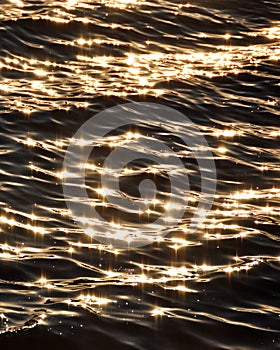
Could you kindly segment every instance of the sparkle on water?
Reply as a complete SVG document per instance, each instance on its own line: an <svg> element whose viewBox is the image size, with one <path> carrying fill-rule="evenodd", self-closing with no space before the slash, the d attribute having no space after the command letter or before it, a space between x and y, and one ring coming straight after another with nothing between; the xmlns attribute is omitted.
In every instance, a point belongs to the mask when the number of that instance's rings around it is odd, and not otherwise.
<svg viewBox="0 0 280 350"><path fill-rule="evenodd" d="M73 294L73 279L56 279L48 276L49 271L42 271L36 280L14 282L18 289L27 288L32 298L39 294L51 298L53 303L65 303L70 308L63 311L65 315L74 315L76 309L82 308L109 318L126 319L116 306L130 303L121 295L106 295L102 286L113 285L120 287L155 286L160 289L180 294L197 293L196 283L209 281L214 274L223 274L229 276L239 273L245 274L261 264L279 263L280 256L238 255L238 250L223 266L206 262L200 265L188 263L182 264L176 257L185 248L206 245L213 240L218 246L225 240L245 240L262 234L259 229L247 227L240 219L252 218L255 224L269 225L271 220L280 223L280 188L277 184L262 188L251 188L249 184L240 183L237 178L236 185L241 187L233 192L217 191L214 208L196 237L188 237L188 224L180 225L171 237L162 238L157 244L162 245L169 251L170 262L158 265L141 263L137 260L129 261L129 268L113 268L128 252L87 240L80 229L71 223L71 213L61 206L62 197L54 197L60 204L50 207L34 203L33 208L22 211L15 209L5 202L1 202L0 222L2 234L6 234L6 241L0 243L0 259L12 262L34 260L44 257L55 260L63 258L73 261L91 272L84 283L77 283ZM169 94L179 97L181 92L168 90L168 82L192 79L210 79L248 73L248 66L257 68L264 61L271 65L280 61L280 24L276 23L247 34L253 39L258 37L258 42L247 45L231 44L245 33L198 33L197 37L202 43L198 49L184 49L171 41L163 49L149 37L144 43L129 42L106 36L98 37L78 34L74 40L65 37L53 38L53 43L63 50L73 49L76 54L71 56L67 62L41 53L38 58L9 53L0 58L0 71L4 73L0 79L0 103L5 112L19 111L32 120L34 112L62 110L69 111L73 107L87 110L91 104L86 100L94 96L132 97L145 95L157 97ZM267 157L252 159L250 164L238 157L234 160L236 149L232 146L246 138L258 137L264 140L278 140L280 136L279 128L258 126L247 123L236 122L212 126L199 126L204 135L214 140L211 149L217 161L233 160L238 165L246 165L264 173L272 171L280 174L279 155L271 148L260 150ZM74 15L74 10L86 9L92 11L101 8L124 10L144 7L148 2L139 0L59 1L45 1L44 11L35 12L22 0L11 0L1 5L0 19L8 17L17 23L25 13L35 20L43 20L63 25L75 22L86 26L94 23L94 18ZM62 160L70 139L57 137L42 139L37 135L24 134L13 137L13 142L23 145L31 155L42 151ZM27 171L21 174L16 181L32 179L34 183L44 183L47 175L49 180L59 186L63 177L61 168L45 168L30 157L25 165ZM171 317L188 319L190 312L144 303L139 299L134 304L142 303L142 313L155 318ZM83 251L87 254L110 254L115 264L93 265L78 261ZM1 333L19 328L14 320L15 309L4 309L0 316ZM123 136L109 136L102 141L106 146L117 147L132 139L139 139L143 134L130 132ZM8 233L19 230L27 237L34 237L34 244L26 245L24 241L10 242ZM278 101L273 98L266 100L247 96L248 101L264 106L269 110L278 106ZM105 188L95 188L96 193L103 195L92 202L94 206L107 207L106 197L110 190ZM114 31L120 29L126 31L128 36L132 29L127 25L104 21L104 29ZM37 314L30 326L47 323L48 315L57 311L48 310ZM100 174L111 171L89 162L80 166ZM193 4L174 4L170 11L175 14L189 9ZM49 247L40 243L48 236L55 237L55 241L64 243ZM194 210L198 194L194 190L189 197L190 212ZM145 168L148 173L161 174L165 169L152 165ZM220 43L214 48L207 45L207 40L215 37ZM124 175L136 175L139 169L124 168ZM155 199L153 205L168 209L168 204ZM52 289L61 291L61 297L52 297L48 294ZM100 48L110 46L112 54L103 54ZM124 48L125 55L114 54L120 46ZM75 97L68 96L70 87L75 86ZM269 162L269 156L277 158L279 162ZM3 168L2 173L7 176L14 176ZM119 222L111 222L117 229L121 229ZM135 319L141 314L138 309L135 313ZM161 6L157 1L149 6ZM45 45L42 39L38 47ZM23 313L30 314L28 308ZM84 146L82 138L79 145Z"/></svg>

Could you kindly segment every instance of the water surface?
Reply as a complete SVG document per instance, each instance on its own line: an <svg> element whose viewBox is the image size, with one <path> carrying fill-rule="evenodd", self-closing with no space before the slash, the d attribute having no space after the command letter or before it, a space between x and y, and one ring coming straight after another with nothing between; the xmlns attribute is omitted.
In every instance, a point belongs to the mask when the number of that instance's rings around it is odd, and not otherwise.
<svg viewBox="0 0 280 350"><path fill-rule="evenodd" d="M14 350L25 342L31 349L56 347L72 349L195 349L279 349L280 294L279 285L279 226L280 222L279 149L280 128L279 111L280 6L277 0L248 0L244 2L235 0L147 1L136 0L80 1L0 1L0 92L1 161L0 306L0 344ZM207 140L215 158L217 168L218 186L214 204L203 227L194 234L188 234L188 219L160 242L129 251L103 245L87 236L74 222L66 207L61 184L63 158L70 140L77 129L93 115L109 107L133 101L154 102L174 108L191 118ZM190 156L187 163L194 169L191 208L195 209L199 189L195 162ZM152 136L150 126L143 126L140 133ZM154 137L165 139L154 131Z"/></svg>

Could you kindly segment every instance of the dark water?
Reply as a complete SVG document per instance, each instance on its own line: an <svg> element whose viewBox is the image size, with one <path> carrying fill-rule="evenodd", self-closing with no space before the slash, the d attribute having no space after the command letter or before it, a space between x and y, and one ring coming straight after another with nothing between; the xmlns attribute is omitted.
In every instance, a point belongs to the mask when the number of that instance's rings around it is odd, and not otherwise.
<svg viewBox="0 0 280 350"><path fill-rule="evenodd" d="M232 349L278 349L280 337L279 231L280 217L279 152L280 124L279 113L280 3L276 0L267 1L207 0L185 2L125 0L71 1L11 1L0 1L0 73L1 149L0 318L0 348L59 349ZM122 250L100 244L86 235L75 224L68 212L62 192L61 175L64 154L71 137L82 124L95 114L109 107L132 101L154 102L174 108L190 117L198 126L210 145L216 161L218 185L215 201L203 228L191 235L187 233L187 224L168 235L162 242L131 250Z"/></svg>

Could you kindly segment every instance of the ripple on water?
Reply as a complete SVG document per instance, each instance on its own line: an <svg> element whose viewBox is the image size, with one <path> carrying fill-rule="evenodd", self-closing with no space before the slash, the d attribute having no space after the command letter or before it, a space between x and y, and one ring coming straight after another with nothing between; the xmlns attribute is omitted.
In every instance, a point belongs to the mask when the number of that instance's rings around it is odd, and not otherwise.
<svg viewBox="0 0 280 350"><path fill-rule="evenodd" d="M0 344L15 347L25 341L35 348L39 336L47 347L85 348L94 338L97 348L154 349L183 349L187 345L191 349L276 349L279 342L279 225L280 221L279 146L279 6L278 1L249 1L242 3L235 1L191 1L187 3L163 1L118 0L98 1L43 1L39 2L10 0L1 5L0 16L1 41L0 46L1 161L0 272ZM218 176L218 186L214 204L203 227L194 234L188 234L189 218L185 217L182 224L160 242L128 251L100 244L88 237L75 225L66 206L61 186L63 158L71 137L82 124L95 114L111 106L131 101L150 101L170 106L190 116L207 140L215 158ZM187 214L195 212L199 193L199 183L196 166L192 155L185 153L184 146L173 140L190 167L194 181ZM98 172L103 170L88 162L88 170ZM142 127L142 133L149 136L150 127ZM105 139L102 147L109 148L111 141ZM113 142L121 142L121 136L117 135ZM155 131L153 136L165 139ZM157 168L163 177L164 169Z"/></svg>

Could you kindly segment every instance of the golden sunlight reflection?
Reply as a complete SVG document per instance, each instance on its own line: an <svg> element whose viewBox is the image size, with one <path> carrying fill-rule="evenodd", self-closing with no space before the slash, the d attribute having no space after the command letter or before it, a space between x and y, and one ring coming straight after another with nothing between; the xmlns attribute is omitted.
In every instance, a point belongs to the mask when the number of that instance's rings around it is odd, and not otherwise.
<svg viewBox="0 0 280 350"><path fill-rule="evenodd" d="M16 6L21 7L25 6L24 5L24 3L20 0L9 0L10 2L11 3Z"/></svg>
<svg viewBox="0 0 280 350"><path fill-rule="evenodd" d="M82 52L77 54L76 58L66 63L60 62L54 60L29 58L20 55L3 57L0 61L0 70L7 70L16 72L26 76L15 80L6 78L0 81L0 90L5 94L1 99L1 103L11 109L19 110L28 115L37 110L44 109L62 109L69 110L70 105L64 101L68 93L68 85L77 84L79 95L84 98L96 95L115 96L140 95L147 94L158 96L168 92L168 90L156 87L159 83L168 82L172 80L185 80L193 77L200 78L208 77L210 79L217 77L246 72L245 65L252 64L257 67L263 61L264 57L271 61L279 60L279 47L272 45L265 45L237 46L223 45L217 46L215 51L203 50L196 50L178 51L166 53L158 51L148 53L128 52L125 57L119 57L112 55L92 55L82 51L85 46L94 50L94 46L105 44L118 46L123 43L114 39L94 38L79 37L75 41L59 40L60 45L69 46L78 46ZM239 135L237 130L227 130L223 131L217 131L216 136L234 137ZM279 28L275 27L262 31L270 37L278 38ZM23 88L30 97L22 101L18 97ZM130 1L121 2L114 1L112 3L126 6L136 2ZM52 17L48 20L65 21L65 19ZM47 103L48 98L52 98L52 104ZM229 40L229 34L225 34L225 39ZM81 104L81 108L87 108L86 105ZM96 75L96 68L101 73ZM11 98L5 99L7 93ZM267 103L273 102L277 101L267 101ZM30 74L34 75L33 79Z"/></svg>
<svg viewBox="0 0 280 350"><path fill-rule="evenodd" d="M107 305L107 304L112 302L112 300L104 298L97 297L92 295L85 295L81 294L79 298L80 299L83 306L84 307L86 307L88 305L96 305L100 306L103 305Z"/></svg>
<svg viewBox="0 0 280 350"><path fill-rule="evenodd" d="M102 0L102 3L106 5L104 6L115 8L124 9L131 6L137 6L147 3L146 1L142 0Z"/></svg>
<svg viewBox="0 0 280 350"><path fill-rule="evenodd" d="M48 316L69 316L72 323L76 315L91 313L125 322L129 321L159 323L169 317L187 320L202 317L248 327L246 323L188 309L185 305L194 303L197 310L202 296L207 301L207 283L219 281L231 288L235 280L249 283L269 268L279 269L280 257L277 247L280 219L279 152L278 99L275 93L280 86L276 68L280 59L280 31L279 20L247 29L246 20L234 31L231 20L223 27L216 24L220 20L216 14L206 15L210 0L207 4L137 0L84 0L42 1L43 9L33 1L9 0L1 3L0 19L4 47L0 59L0 97L3 128L0 154L4 156L1 171L0 256L3 266L1 278L4 296L11 287L10 300L0 308L0 334L34 327L40 324L50 327ZM214 203L207 218L194 235L190 233L189 216L195 213L202 216L205 209L198 207L201 191L192 150L163 132L160 136L174 142L173 149L180 148L178 155L186 160L186 170L191 180L185 216L165 237L154 237L149 246L137 249L117 249L112 245L98 243L77 226L63 196L62 181L73 175L63 170L63 160L73 132L82 122L108 105L122 104L126 101L157 101L162 104L172 104L190 115L208 141L218 169L219 181ZM92 153L87 161L78 161L76 166L85 171L87 178L85 188L91 196L90 206L103 214L114 213L99 230L106 236L109 227L128 242L132 240L114 205L106 197L120 194L95 179L105 175L115 175L114 181L128 177L134 185L144 172L149 179L168 179L169 175L180 176L180 169L164 164L146 164L142 168L128 163L118 174ZM126 214L138 223L143 216L150 219L166 211L165 223L175 222L172 213L180 209L164 186L155 197L139 199L138 189L120 195L143 204L144 210L131 208ZM150 135L150 124L146 130L139 116L139 130L132 129L121 134L111 133L96 142L96 149L112 152L118 147L137 149L130 145L145 139L150 145L157 135ZM280 314L276 306L257 304L258 312ZM82 137L75 141L81 151L92 145L92 141ZM260 275L260 289L270 283L270 277ZM78 219L87 224L90 215L83 211ZM189 26L197 22L199 26L188 34ZM17 37L16 31L22 24L31 30L23 29ZM235 311L248 312L249 308L238 306ZM211 23L210 27L201 25L206 17ZM12 327L23 318L24 327ZM144 23L137 23L138 15ZM211 295L210 303L217 303ZM142 233L137 225L136 234ZM175 199L186 194L178 193ZM203 153L203 147L196 148Z"/></svg>
<svg viewBox="0 0 280 350"><path fill-rule="evenodd" d="M165 315L164 310L165 309L160 308L156 308L151 312L151 316L155 317L158 316L163 316Z"/></svg>

